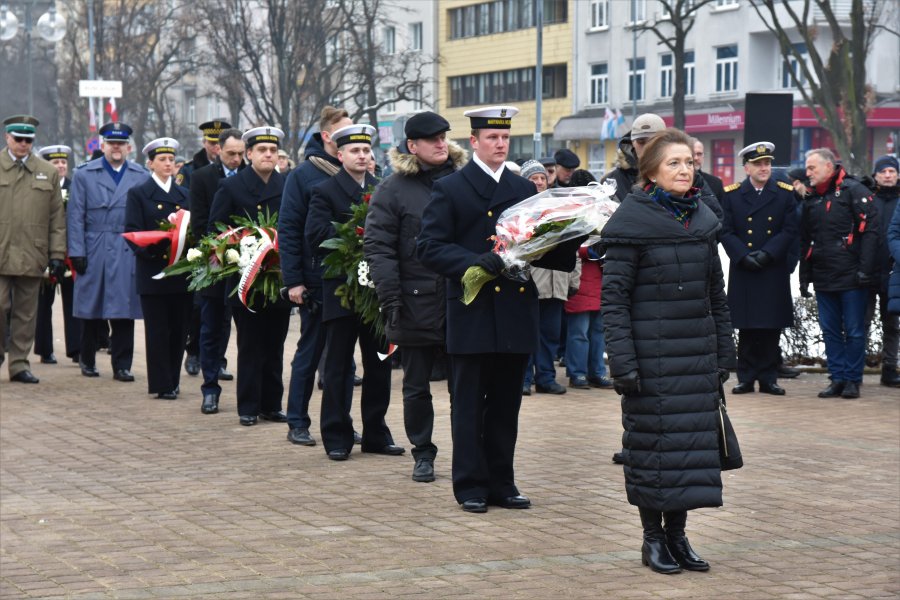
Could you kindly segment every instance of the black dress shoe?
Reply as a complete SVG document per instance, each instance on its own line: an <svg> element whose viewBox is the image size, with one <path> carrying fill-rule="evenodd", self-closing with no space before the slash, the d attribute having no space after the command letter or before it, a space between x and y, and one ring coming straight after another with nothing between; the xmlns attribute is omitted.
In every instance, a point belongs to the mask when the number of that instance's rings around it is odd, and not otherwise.
<svg viewBox="0 0 900 600"><path fill-rule="evenodd" d="M566 393L566 388L554 381L548 385L544 386L537 384L535 385L535 389L537 393L541 393L561 395Z"/></svg>
<svg viewBox="0 0 900 600"><path fill-rule="evenodd" d="M751 382L741 382L736 385L732 390L732 394L739 394L754 393L754 384L751 380Z"/></svg>
<svg viewBox="0 0 900 600"><path fill-rule="evenodd" d="M588 378L590 386L602 389L613 389L614 387L613 383L609 379L604 377L598 378Z"/></svg>
<svg viewBox="0 0 900 600"><path fill-rule="evenodd" d="M188 375L195 376L199 374L200 368L200 363L199 356L193 355L188 354L185 359L184 364L184 368Z"/></svg>
<svg viewBox="0 0 900 600"><path fill-rule="evenodd" d="M531 387L529 386L523 386L522 395L525 396L530 396L531 394Z"/></svg>
<svg viewBox="0 0 900 600"><path fill-rule="evenodd" d="M779 378L790 379L798 377L801 373L800 369L784 365L778 366L777 373Z"/></svg>
<svg viewBox="0 0 900 600"><path fill-rule="evenodd" d="M335 449L327 452L328 459L336 461L346 461L349 457L349 451L342 449Z"/></svg>
<svg viewBox="0 0 900 600"><path fill-rule="evenodd" d="M668 574L680 573L682 569L678 562L673 557L664 539L645 539L642 546L642 563L657 573Z"/></svg>
<svg viewBox="0 0 900 600"><path fill-rule="evenodd" d="M685 536L672 539L667 538L667 546L672 556L681 568L692 571L708 571L710 567L708 562L701 558L694 552Z"/></svg>
<svg viewBox="0 0 900 600"><path fill-rule="evenodd" d="M461 503L461 507L463 511L473 513L487 513L487 501L483 498L472 498Z"/></svg>
<svg viewBox="0 0 900 600"><path fill-rule="evenodd" d="M58 364L58 362L54 354L52 353L46 356L42 356L40 362L43 364Z"/></svg>
<svg viewBox="0 0 900 600"><path fill-rule="evenodd" d="M161 392L157 394L157 399L170 400L177 400L177 394L173 391L170 392Z"/></svg>
<svg viewBox="0 0 900 600"><path fill-rule="evenodd" d="M80 361L80 352L75 352L70 355L66 355L73 361L71 362L78 364Z"/></svg>
<svg viewBox="0 0 900 600"><path fill-rule="evenodd" d="M841 381L832 381L825 389L818 393L818 398L828 398L837 397L841 396L845 386L845 382Z"/></svg>
<svg viewBox="0 0 900 600"><path fill-rule="evenodd" d="M202 414L214 414L218 412L218 405L219 397L213 393L208 394L204 394L201 409Z"/></svg>
<svg viewBox="0 0 900 600"><path fill-rule="evenodd" d="M223 366L221 366L218 373L218 379L225 381L231 381L234 379L234 375Z"/></svg>
<svg viewBox="0 0 900 600"><path fill-rule="evenodd" d="M353 432L354 444L355 445L361 445L362 443L362 435L355 431Z"/></svg>
<svg viewBox="0 0 900 600"><path fill-rule="evenodd" d="M855 399L860 397L859 384L856 382L850 381L846 381L840 396L845 399Z"/></svg>
<svg viewBox="0 0 900 600"><path fill-rule="evenodd" d="M412 474L412 480L418 482L431 482L435 480L434 468L433 464L434 458L421 458L416 460Z"/></svg>
<svg viewBox="0 0 900 600"><path fill-rule="evenodd" d="M259 418L266 421L283 423L288 421L286 415L283 411L270 411L268 412L260 413Z"/></svg>
<svg viewBox="0 0 900 600"><path fill-rule="evenodd" d="M613 463L622 465L625 463L624 454L623 452L615 452L612 458Z"/></svg>
<svg viewBox="0 0 900 600"><path fill-rule="evenodd" d="M522 495L518 495L501 498L493 498L489 499L490 503L499 507L509 509L527 509L531 507L530 499Z"/></svg>
<svg viewBox="0 0 900 600"><path fill-rule="evenodd" d="M29 370L25 370L11 376L10 380L15 382L31 384L35 384L39 383L39 379L34 376Z"/></svg>
<svg viewBox="0 0 900 600"><path fill-rule="evenodd" d="M130 370L126 369L120 369L115 371L114 378L115 380L123 382L132 382L135 380L134 376Z"/></svg>
<svg viewBox="0 0 900 600"><path fill-rule="evenodd" d="M761 382L759 385L759 389L760 393L765 393L773 395L785 395L786 393L785 389L780 386L776 383L767 384Z"/></svg>
<svg viewBox="0 0 900 600"><path fill-rule="evenodd" d="M257 424L258 420L257 416L247 415L242 415L239 419L240 424L243 426L253 426Z"/></svg>
<svg viewBox="0 0 900 600"><path fill-rule="evenodd" d="M353 381L353 383L354 387L358 387L362 385L363 381L363 378L358 376L354 376Z"/></svg>
<svg viewBox="0 0 900 600"><path fill-rule="evenodd" d="M363 448L361 452L367 453L371 453L388 455L397 456L401 455L405 453L405 448L397 445L392 444L388 444L380 448L372 449Z"/></svg>
<svg viewBox="0 0 900 600"><path fill-rule="evenodd" d="M81 370L82 375L86 377L99 377L99 372L95 366L89 366L79 361L79 365Z"/></svg>
<svg viewBox="0 0 900 600"><path fill-rule="evenodd" d="M316 446L316 441L310 434L308 428L295 428L291 427L287 436L288 441L294 444L306 446Z"/></svg>

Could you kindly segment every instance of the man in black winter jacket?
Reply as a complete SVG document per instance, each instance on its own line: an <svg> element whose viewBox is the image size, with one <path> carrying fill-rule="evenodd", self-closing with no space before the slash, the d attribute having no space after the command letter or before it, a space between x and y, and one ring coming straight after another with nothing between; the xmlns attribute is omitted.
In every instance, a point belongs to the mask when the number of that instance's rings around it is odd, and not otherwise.
<svg viewBox="0 0 900 600"><path fill-rule="evenodd" d="M415 242L421 228L422 213L431 196L431 190L435 181L460 169L466 162L467 152L446 137L450 123L434 112L423 112L410 117L405 126L405 139L388 153L393 173L378 186L371 201L365 227L364 252L382 309L386 315L385 331L388 341L402 348L404 422L407 435L413 445L412 454L415 461L412 480L422 482L434 481L434 461L438 450L432 439L434 415L429 379L435 359L445 349L446 303L444 277L424 267L415 254Z"/></svg>
<svg viewBox="0 0 900 600"><path fill-rule="evenodd" d="M823 333L828 368L831 384L818 397L858 398L863 374L866 342L865 315L869 288L874 281L877 262L879 219L870 191L860 183L848 176L828 148L807 151L806 169L810 182L810 194L803 206L801 220L801 251L800 274L801 296L810 297L809 284L814 283L819 315L819 323Z"/></svg>

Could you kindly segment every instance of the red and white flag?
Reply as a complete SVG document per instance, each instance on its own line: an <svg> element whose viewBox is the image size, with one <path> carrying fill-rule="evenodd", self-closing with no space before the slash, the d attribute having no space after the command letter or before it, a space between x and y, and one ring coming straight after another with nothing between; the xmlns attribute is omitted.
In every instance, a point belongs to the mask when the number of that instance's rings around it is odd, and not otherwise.
<svg viewBox="0 0 900 600"><path fill-rule="evenodd" d="M118 120L118 115L115 98L110 98L107 104L106 110L110 116L110 120L114 122Z"/></svg>
<svg viewBox="0 0 900 600"><path fill-rule="evenodd" d="M89 132L97 132L97 120L96 115L94 111L94 102L92 98L89 98Z"/></svg>

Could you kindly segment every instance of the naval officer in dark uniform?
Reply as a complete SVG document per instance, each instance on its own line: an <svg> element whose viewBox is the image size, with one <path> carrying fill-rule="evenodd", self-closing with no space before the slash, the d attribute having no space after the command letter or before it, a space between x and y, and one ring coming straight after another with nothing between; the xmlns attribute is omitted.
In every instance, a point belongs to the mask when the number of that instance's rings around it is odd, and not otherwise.
<svg viewBox="0 0 900 600"><path fill-rule="evenodd" d="M730 259L729 278L727 292L733 327L739 329L737 373L738 384L732 389L735 394L754 392L754 382L759 382L759 392L782 396L786 392L776 382L780 358L779 344L781 329L793 326L793 305L790 289L791 264L788 257L800 236L794 191L792 185L772 179L772 160L775 147L770 141L750 144L739 152L747 177L744 181L725 187L723 231L720 240Z"/></svg>
<svg viewBox="0 0 900 600"><path fill-rule="evenodd" d="M465 512L485 513L489 503L506 508L529 508L532 502L516 488L513 466L523 379L529 355L537 349L539 312L537 289L532 281L520 282L502 276L503 260L491 251L496 222L504 210L537 193L533 183L505 169L512 117L519 111L515 107L499 106L465 112L471 121L473 158L460 170L435 182L429 204L424 211L417 247L418 258L427 267L447 277L447 348L454 393L451 421L453 444L453 494ZM577 247L583 240L563 244L534 264L539 267L570 272L575 268ZM463 305L461 277L470 266L480 266L497 277L485 285L471 304Z"/></svg>
<svg viewBox="0 0 900 600"><path fill-rule="evenodd" d="M237 332L237 406L241 425L248 426L256 425L259 419L286 423L286 416L281 410L283 391L283 349L290 318L290 305L285 301L267 302L258 294L250 312L236 294L228 298ZM250 167L242 170L232 177L221 180L209 213L208 230L213 233L218 222L234 227L234 216L257 220L268 212L271 216L279 211L284 179L275 169L278 148L284 135L279 128L263 126L248 130L242 137ZM225 285L225 293L230 294L240 279L233 276Z"/></svg>
<svg viewBox="0 0 900 600"><path fill-rule="evenodd" d="M145 343L147 366L148 393L157 393L157 399L176 400L179 389L181 359L183 355L193 295L187 291L187 279L184 275L154 279L168 264L172 248L169 239L150 246L142 247L131 245L135 255L135 279L145 323ZM125 211L125 232L158 231L161 223L166 222L170 214L189 207L188 190L174 183L175 167L175 155L181 144L171 138L158 138L149 143L143 148L152 177L128 190Z"/></svg>
<svg viewBox="0 0 900 600"><path fill-rule="evenodd" d="M385 419L390 399L391 366L389 361L381 361L376 354L387 351L386 339L376 337L370 325L364 325L357 314L342 306L335 292L346 279L343 275L337 278L322 278L322 320L325 338L324 381L320 421L320 430L328 459L341 461L347 459L354 444L354 431L350 414L353 392L353 353L358 338L364 369L360 406L363 423L361 451L399 456L406 451L395 444ZM319 249L319 256L324 257L330 251L319 248L323 241L336 236L334 222L348 222L353 205L366 201L378 182L368 171L374 127L358 123L335 130L331 135L337 146L337 157L343 169L313 188L305 225L305 236L310 247Z"/></svg>

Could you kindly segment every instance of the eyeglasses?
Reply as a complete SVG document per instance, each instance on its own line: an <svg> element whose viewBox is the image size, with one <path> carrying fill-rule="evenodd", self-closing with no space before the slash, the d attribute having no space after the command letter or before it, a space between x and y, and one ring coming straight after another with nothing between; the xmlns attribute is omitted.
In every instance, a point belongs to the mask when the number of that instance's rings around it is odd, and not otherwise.
<svg viewBox="0 0 900 600"><path fill-rule="evenodd" d="M22 137L13 135L14 136L12 136L15 142L20 143L25 143L32 144L33 142L33 138L26 137Z"/></svg>

